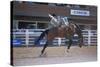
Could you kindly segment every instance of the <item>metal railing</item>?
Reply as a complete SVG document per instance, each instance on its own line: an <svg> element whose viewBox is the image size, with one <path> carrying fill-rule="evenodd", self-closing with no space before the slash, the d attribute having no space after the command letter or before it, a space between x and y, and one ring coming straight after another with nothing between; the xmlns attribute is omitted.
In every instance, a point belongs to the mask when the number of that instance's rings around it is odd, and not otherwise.
<svg viewBox="0 0 100 67"><path fill-rule="evenodd" d="M30 45L34 45L35 40L36 40L45 29L13 29L11 36L12 35L13 36L13 40L20 40L21 41L21 45L26 45L26 46ZM82 30L83 34L82 32L84 39L84 44L87 45L97 45L97 30ZM53 45L57 45L58 43L58 38L55 38L53 41ZM61 40L61 44L64 45L66 40L68 39L62 38ZM73 39L73 41L77 41L77 39ZM76 35L75 35L76 37L78 36Z"/></svg>

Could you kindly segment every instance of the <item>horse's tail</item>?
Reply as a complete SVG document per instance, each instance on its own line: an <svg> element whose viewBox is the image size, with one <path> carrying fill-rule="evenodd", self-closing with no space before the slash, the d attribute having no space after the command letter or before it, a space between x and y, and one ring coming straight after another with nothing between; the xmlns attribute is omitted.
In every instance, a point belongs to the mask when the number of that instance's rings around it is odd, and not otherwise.
<svg viewBox="0 0 100 67"><path fill-rule="evenodd" d="M35 45L39 44L39 41L43 39L43 38L48 32L48 30L45 30L45 31L41 33L41 34L38 38L37 40L36 38Z"/></svg>

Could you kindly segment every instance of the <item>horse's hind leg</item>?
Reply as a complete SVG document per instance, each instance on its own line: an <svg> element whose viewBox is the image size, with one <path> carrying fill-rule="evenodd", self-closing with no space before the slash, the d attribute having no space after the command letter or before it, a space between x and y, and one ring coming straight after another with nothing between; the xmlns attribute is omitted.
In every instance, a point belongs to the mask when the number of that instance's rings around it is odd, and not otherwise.
<svg viewBox="0 0 100 67"><path fill-rule="evenodd" d="M44 52L48 45L48 43L47 41L43 48L41 52L41 56L40 54L41 57L44 53Z"/></svg>

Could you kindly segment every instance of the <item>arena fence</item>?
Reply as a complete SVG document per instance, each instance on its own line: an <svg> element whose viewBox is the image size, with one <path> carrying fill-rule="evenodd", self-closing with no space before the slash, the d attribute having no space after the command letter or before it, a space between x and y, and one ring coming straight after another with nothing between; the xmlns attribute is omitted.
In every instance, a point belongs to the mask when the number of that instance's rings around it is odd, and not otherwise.
<svg viewBox="0 0 100 67"><path fill-rule="evenodd" d="M13 29L11 36L12 35L13 36L12 40L13 38L12 42L13 46L27 46L34 45L34 43L36 40L45 29ZM84 39L84 44L89 46L92 45L97 45L97 30L82 30L83 34L82 32ZM53 45L57 45L55 46L60 45L58 46L62 45L65 45L65 41L68 41L68 39L62 38L55 38L53 41ZM73 39L73 42L74 44L77 43L78 39L77 40L77 35L75 35ZM45 43L46 39L45 37L40 43L42 45Z"/></svg>

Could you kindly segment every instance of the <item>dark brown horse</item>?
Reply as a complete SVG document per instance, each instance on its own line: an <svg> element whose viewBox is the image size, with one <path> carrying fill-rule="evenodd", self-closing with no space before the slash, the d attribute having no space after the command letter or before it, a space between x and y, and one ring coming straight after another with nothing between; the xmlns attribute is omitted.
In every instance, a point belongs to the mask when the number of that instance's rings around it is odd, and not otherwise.
<svg viewBox="0 0 100 67"><path fill-rule="evenodd" d="M78 25L77 25L74 23L70 23L69 26L66 26L60 25L56 27L54 27L50 29L46 30L41 34L39 38L36 42L40 42L38 41L40 40L44 37L48 38L47 39L46 45L45 43L44 46L41 52L41 55L43 55L45 50L49 44L50 46L52 42L55 37L57 37L69 39L69 45L68 43L67 53L70 48L72 44L72 38L74 35L75 34L79 35L78 36L79 41L78 39L79 43L79 47L82 47L83 43L83 39L82 32ZM67 45L67 42L66 43Z"/></svg>

